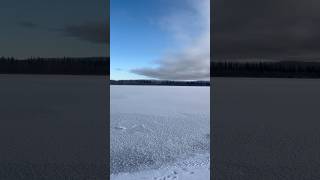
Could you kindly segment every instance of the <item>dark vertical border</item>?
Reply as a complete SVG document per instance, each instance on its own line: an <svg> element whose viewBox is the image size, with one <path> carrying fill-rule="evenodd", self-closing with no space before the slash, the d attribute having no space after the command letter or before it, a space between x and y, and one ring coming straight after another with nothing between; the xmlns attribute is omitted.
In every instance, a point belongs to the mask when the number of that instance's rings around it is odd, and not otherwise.
<svg viewBox="0 0 320 180"><path fill-rule="evenodd" d="M213 138L214 139L213 125L214 120L213 119L213 96L214 93L213 92L214 88L213 87L214 85L213 78L211 70L211 63L213 60L213 30L214 8L214 0L210 0L210 178L211 180L215 179L214 172L214 150L213 152L214 146Z"/></svg>
<svg viewBox="0 0 320 180"><path fill-rule="evenodd" d="M107 91L107 97L106 101L107 107L107 116L108 118L106 120L107 124L106 128L107 132L106 148L107 150L106 161L107 167L106 165L107 170L106 171L108 179L110 179L110 65L111 63L110 58L111 60L110 53L110 48L111 44L110 37L110 19L111 21L110 14L111 9L110 6L110 0L107 0L107 11L106 13L108 22L106 23L107 25L107 40L109 44L107 51L108 55L107 53L108 60L107 58L108 63L107 76L106 75L107 83L106 81Z"/></svg>

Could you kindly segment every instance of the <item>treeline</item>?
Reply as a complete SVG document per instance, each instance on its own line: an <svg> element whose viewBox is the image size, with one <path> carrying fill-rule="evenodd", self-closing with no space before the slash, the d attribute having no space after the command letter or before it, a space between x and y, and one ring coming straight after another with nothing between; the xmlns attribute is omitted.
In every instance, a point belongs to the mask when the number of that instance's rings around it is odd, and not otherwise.
<svg viewBox="0 0 320 180"><path fill-rule="evenodd" d="M295 78L320 78L320 63L316 62L294 61L276 61L278 62L272 61L274 62L211 62L211 76L214 77L274 77Z"/></svg>
<svg viewBox="0 0 320 180"><path fill-rule="evenodd" d="M210 82L208 81L178 81L160 80L111 80L110 83L112 85L152 85L169 86L210 86Z"/></svg>
<svg viewBox="0 0 320 180"><path fill-rule="evenodd" d="M0 57L0 74L58 74L81 75L109 75L110 57L93 57L75 58L71 57L55 58L37 58L19 59L4 57Z"/></svg>

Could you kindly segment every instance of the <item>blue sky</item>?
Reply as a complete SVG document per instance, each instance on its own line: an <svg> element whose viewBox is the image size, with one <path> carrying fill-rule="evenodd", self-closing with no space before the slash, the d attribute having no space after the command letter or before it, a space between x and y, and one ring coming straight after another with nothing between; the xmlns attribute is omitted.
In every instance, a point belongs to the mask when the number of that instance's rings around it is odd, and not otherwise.
<svg viewBox="0 0 320 180"><path fill-rule="evenodd" d="M201 39L204 30L201 24L194 23L189 17L194 16L196 21L203 6L199 7L191 7L195 5L196 0L133 0L111 0L110 12L111 18L110 24L111 42L110 48L111 70L111 79L177 79L173 76L166 77L159 73L167 64L171 64L175 62L177 58L167 58L179 56L176 54L183 54L184 49L190 48L184 45L195 41L195 39ZM208 5L209 0L197 0ZM163 59L173 59L170 63ZM192 22L184 20L188 17ZM201 17L200 23L203 21L203 17ZM174 70L182 69L177 67ZM191 38L192 35L196 38ZM168 74L173 73L168 71Z"/></svg>

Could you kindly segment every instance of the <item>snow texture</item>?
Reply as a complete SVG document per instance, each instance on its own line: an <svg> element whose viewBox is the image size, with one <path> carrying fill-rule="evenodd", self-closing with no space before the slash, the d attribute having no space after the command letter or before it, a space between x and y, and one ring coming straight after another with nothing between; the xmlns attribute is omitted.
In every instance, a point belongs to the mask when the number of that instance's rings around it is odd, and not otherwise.
<svg viewBox="0 0 320 180"><path fill-rule="evenodd" d="M313 180L320 179L320 156L319 152L320 146L320 120L319 115L320 100L319 96L320 88L320 79L314 79L249 78L248 78L213 78L214 85L212 102L214 106L213 119L212 139L213 145L214 173L214 179L219 180L286 180Z"/></svg>
<svg viewBox="0 0 320 180"><path fill-rule="evenodd" d="M1 145L0 152L0 180L31 180L35 179L48 180L71 179L101 180L107 178L107 166L106 162L107 148L107 106L106 100L108 91L105 77L91 76L38 75L0 75L0 141Z"/></svg>
<svg viewBox="0 0 320 180"><path fill-rule="evenodd" d="M185 179L189 177L192 179L209 179L209 158L210 147L209 130L210 120L209 87L182 87L160 86L111 86L111 147L110 151L112 180L123 179L153 179L157 180L164 179Z"/></svg>

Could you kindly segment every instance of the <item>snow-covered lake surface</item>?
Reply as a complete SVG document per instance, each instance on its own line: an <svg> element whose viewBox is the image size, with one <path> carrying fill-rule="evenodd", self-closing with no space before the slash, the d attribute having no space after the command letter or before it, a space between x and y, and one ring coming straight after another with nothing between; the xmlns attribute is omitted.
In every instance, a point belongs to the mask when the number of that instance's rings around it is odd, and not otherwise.
<svg viewBox="0 0 320 180"><path fill-rule="evenodd" d="M212 104L214 108L213 115L213 140L214 177L218 180L288 180L312 180L320 179L320 108L320 79L314 79L249 78L214 78L213 83L214 83Z"/></svg>
<svg viewBox="0 0 320 180"><path fill-rule="evenodd" d="M107 178L107 171L106 156L108 152L107 139L108 134L107 123L108 115L107 110L107 99L108 89L106 83L106 77L100 76L44 75L0 75L0 178L2 180L51 180L74 179L99 180Z"/></svg>
<svg viewBox="0 0 320 180"><path fill-rule="evenodd" d="M210 87L183 87L161 86L111 86L111 93L110 97L111 107L111 125L110 129L111 141L110 157L111 159L111 180L120 180L151 179L155 180L166 179L182 179L187 180L191 179L204 180L210 180L209 166L210 156Z"/></svg>

